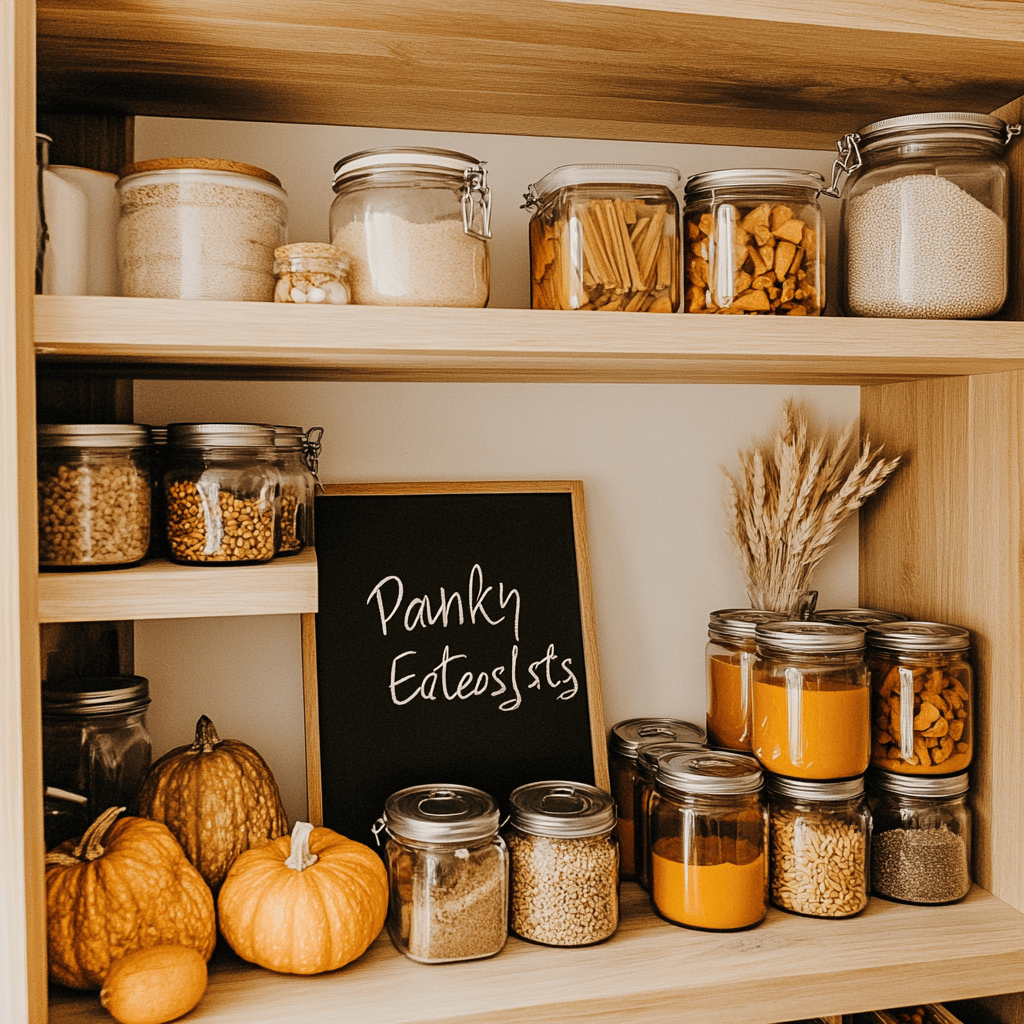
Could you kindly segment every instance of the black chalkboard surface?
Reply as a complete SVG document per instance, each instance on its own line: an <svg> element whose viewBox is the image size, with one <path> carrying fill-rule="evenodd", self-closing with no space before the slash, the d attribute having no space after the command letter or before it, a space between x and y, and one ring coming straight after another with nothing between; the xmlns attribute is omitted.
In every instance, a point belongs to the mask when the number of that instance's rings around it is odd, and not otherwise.
<svg viewBox="0 0 1024 1024"><path fill-rule="evenodd" d="M407 786L462 783L490 792L506 813L508 794L518 785L541 780L571 780L609 786L581 482L331 485L316 500L316 546L319 582L319 611L303 620L303 656L307 730L309 819L375 847L372 828L390 794Z"/></svg>

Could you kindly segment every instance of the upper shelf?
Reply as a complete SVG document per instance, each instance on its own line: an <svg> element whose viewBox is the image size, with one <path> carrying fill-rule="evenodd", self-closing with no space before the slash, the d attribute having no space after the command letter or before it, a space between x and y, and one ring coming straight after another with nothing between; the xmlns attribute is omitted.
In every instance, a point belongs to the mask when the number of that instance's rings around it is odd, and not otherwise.
<svg viewBox="0 0 1024 1024"><path fill-rule="evenodd" d="M1024 5L996 0L858 0L793 0L769 5L757 0L534 0L484 5L475 0L375 0L369 3L316 0L286 6L248 0L37 0L39 96L43 109L87 111L486 133L829 149L837 138L880 117L935 110L993 111L1020 95L1021 41L1024 37Z"/></svg>
<svg viewBox="0 0 1024 1024"><path fill-rule="evenodd" d="M91 297L36 296L35 307L36 355L50 369L87 364L100 371L133 377L165 377L438 381L872 384L932 377L1024 370L1024 323L1005 321L973 322L842 318L732 317L630 313L596 314L515 309L394 308Z"/></svg>

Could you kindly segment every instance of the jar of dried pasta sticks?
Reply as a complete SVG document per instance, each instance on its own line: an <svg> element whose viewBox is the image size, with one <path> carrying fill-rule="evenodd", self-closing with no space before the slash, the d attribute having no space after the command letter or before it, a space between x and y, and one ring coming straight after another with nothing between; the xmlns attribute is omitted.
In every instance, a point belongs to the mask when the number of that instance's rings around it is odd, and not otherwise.
<svg viewBox="0 0 1024 1024"><path fill-rule="evenodd" d="M675 312L679 304L678 202L673 191L681 179L678 171L672 167L622 164L576 164L557 167L527 189L524 207L530 209L531 296L533 309L571 309L636 312Z"/></svg>

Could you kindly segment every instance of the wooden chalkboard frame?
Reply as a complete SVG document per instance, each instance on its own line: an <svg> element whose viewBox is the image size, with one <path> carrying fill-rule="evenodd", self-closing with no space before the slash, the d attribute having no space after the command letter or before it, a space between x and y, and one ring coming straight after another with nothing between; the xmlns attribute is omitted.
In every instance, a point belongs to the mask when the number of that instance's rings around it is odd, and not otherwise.
<svg viewBox="0 0 1024 1024"><path fill-rule="evenodd" d="M570 496L578 594L589 713L588 717L595 784L605 790L609 789L607 749L599 671L591 574L582 481L557 481L396 482L327 484L322 491L326 496L341 495L405 496L438 494L451 495L565 493ZM301 631L306 750L308 820L315 825L322 824L324 781L322 775L318 676L317 671L316 614L302 614Z"/></svg>

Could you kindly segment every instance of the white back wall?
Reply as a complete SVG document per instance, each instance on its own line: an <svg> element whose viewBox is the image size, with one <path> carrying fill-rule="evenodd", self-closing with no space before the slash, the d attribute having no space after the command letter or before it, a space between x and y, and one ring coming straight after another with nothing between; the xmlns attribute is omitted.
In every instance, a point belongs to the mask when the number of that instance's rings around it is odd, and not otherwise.
<svg viewBox="0 0 1024 1024"><path fill-rule="evenodd" d="M135 384L135 419L152 425L182 420L236 420L324 426L321 478L326 482L369 480L579 479L584 481L606 726L633 716L668 716L703 722L705 712L704 651L708 613L715 608L746 606L747 600L725 531L721 466L737 471L736 451L772 433L785 397L796 396L820 421L844 425L858 414L859 389L847 387L652 385L296 383L176 382L146 381ZM135 157L202 156L244 161L274 172L289 192L290 241L327 241L333 163L350 152L382 145L428 145L459 150L486 161L493 195L492 307L528 307L527 211L520 209L525 188L558 165L580 162L659 163L679 168L683 176L718 167L767 166L810 168L828 175L832 157L827 153L390 131L371 129L138 118ZM278 779L290 820L305 816L305 759L298 616L143 622L135 625L136 671L150 679L153 702L147 716L156 755L190 740L199 715L210 716L222 735L246 740L263 753ZM857 525L852 520L814 579L822 608L857 604Z"/></svg>

